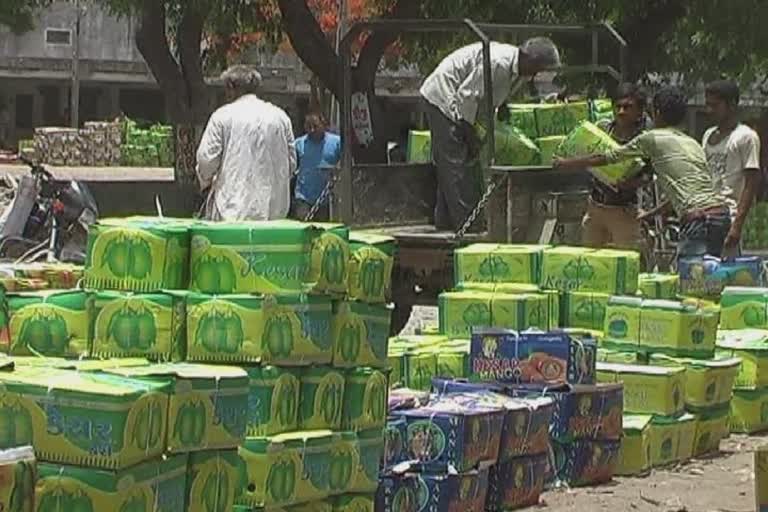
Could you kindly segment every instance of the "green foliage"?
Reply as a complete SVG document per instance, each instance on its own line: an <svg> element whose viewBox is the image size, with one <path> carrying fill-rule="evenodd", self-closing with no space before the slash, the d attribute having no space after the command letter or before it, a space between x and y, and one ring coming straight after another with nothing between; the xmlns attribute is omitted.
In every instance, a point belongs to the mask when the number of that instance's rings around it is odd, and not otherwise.
<svg viewBox="0 0 768 512"><path fill-rule="evenodd" d="M35 16L38 10L48 4L51 0L0 0L0 25L8 26L16 33L22 33L32 29L34 26Z"/></svg>

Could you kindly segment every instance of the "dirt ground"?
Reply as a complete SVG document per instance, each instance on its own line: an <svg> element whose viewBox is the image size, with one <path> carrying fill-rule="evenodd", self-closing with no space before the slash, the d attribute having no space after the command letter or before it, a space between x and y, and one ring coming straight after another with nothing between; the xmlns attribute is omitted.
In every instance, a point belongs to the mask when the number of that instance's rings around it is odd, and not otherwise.
<svg viewBox="0 0 768 512"><path fill-rule="evenodd" d="M721 453L708 459L696 460L681 466L655 471L643 478L617 478L612 484L591 488L563 489L547 492L542 498L541 506L529 510L540 510L550 512L598 512L602 511L619 512L627 511L646 512L755 512L754 487L753 452L759 446L768 444L768 438L736 436L721 442ZM404 332L412 332L419 328L437 325L437 308L417 308Z"/></svg>

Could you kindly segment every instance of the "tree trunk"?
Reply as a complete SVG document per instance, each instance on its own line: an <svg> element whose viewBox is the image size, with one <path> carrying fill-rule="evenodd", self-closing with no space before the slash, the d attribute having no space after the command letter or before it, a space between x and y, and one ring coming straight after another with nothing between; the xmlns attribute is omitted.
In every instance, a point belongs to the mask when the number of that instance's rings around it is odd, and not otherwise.
<svg viewBox="0 0 768 512"><path fill-rule="evenodd" d="M167 105L170 121L176 128L175 146L176 150L176 180L183 183L195 182L197 127L207 121L210 104L210 97L203 75L200 47L204 23L207 15L206 11L187 6L181 14L181 21L177 35L178 61L172 54L166 34L166 12L163 3L156 0L144 0L141 11L140 22L136 35L136 44L162 91Z"/></svg>
<svg viewBox="0 0 768 512"><path fill-rule="evenodd" d="M340 103L342 99L342 61L328 41L316 19L304 0L277 0L282 16L282 25L297 55L334 96ZM344 141L353 144L353 154L356 161L365 163L386 161L386 151L387 141L396 136L397 132L375 92L375 79L382 57L391 44L397 40L397 33L372 33L366 40L360 53L352 75L353 92L362 92L367 95L374 138L374 142L365 148L354 141ZM420 3L412 0L397 0L386 17L393 18L403 18L416 17L420 10Z"/></svg>

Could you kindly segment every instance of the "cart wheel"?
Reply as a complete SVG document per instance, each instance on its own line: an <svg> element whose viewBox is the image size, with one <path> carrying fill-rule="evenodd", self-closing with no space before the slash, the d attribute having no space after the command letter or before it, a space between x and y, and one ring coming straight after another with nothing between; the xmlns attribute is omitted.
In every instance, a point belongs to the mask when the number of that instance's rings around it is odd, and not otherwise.
<svg viewBox="0 0 768 512"><path fill-rule="evenodd" d="M413 308L413 306L409 304L404 304L396 303L392 313L390 331L390 336L398 336L405 327L410 319Z"/></svg>

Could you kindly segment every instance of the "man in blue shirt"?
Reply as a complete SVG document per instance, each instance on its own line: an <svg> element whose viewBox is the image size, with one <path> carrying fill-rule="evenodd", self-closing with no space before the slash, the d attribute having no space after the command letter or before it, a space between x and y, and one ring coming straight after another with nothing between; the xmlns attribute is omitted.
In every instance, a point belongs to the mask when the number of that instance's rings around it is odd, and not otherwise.
<svg viewBox="0 0 768 512"><path fill-rule="evenodd" d="M305 117L305 135L297 139L295 144L298 161L298 167L293 209L293 217L302 221L319 198L331 177L331 169L337 165L341 157L341 137L327 131L327 123L321 114L311 113ZM321 221L329 219L329 205L327 199L312 220Z"/></svg>

